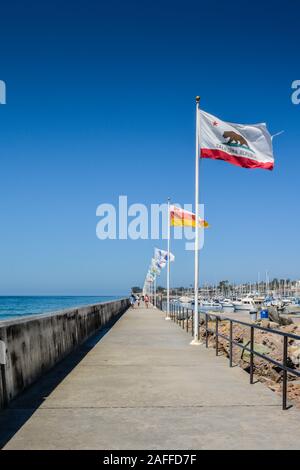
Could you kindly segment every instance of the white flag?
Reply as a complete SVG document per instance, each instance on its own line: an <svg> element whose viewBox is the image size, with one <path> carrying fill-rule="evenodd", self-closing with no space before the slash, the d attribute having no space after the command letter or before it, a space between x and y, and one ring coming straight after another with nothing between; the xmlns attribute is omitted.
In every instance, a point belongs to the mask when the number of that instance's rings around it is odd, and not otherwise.
<svg viewBox="0 0 300 470"><path fill-rule="evenodd" d="M201 157L215 159L224 160L235 165L246 168L259 168L272 170L274 166L274 161L271 136L268 131L265 123L249 125L231 123L223 121L212 115L200 110L200 129L197 130L200 134L200 141Z"/></svg>
<svg viewBox="0 0 300 470"><path fill-rule="evenodd" d="M163 261L167 261L168 259L168 253L167 251L156 248L155 249L155 258L165 260ZM175 256L170 252L170 262L173 262L175 260Z"/></svg>

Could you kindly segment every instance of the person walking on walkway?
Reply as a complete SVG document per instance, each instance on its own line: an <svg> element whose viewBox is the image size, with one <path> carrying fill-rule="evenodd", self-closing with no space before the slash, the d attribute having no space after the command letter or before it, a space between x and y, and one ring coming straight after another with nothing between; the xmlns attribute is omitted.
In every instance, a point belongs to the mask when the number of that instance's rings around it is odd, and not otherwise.
<svg viewBox="0 0 300 470"><path fill-rule="evenodd" d="M132 308L134 308L134 307L136 300L135 295L134 297L133 292L130 297L130 303Z"/></svg>
<svg viewBox="0 0 300 470"><path fill-rule="evenodd" d="M149 298L147 294L144 296L144 300L146 307L147 309L149 305Z"/></svg>

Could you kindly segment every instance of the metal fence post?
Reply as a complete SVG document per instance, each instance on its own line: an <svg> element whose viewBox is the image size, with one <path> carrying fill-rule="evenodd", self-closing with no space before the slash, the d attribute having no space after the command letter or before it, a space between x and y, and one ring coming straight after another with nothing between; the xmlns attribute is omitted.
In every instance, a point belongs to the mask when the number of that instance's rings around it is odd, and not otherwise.
<svg viewBox="0 0 300 470"><path fill-rule="evenodd" d="M232 344L233 336L233 324L231 319L230 322L230 336L229 353L229 366L232 367L233 359L233 342Z"/></svg>
<svg viewBox="0 0 300 470"><path fill-rule="evenodd" d="M250 356L250 384L253 384L254 362L253 364L254 354L253 355L254 347L254 329L252 325L250 328L250 351L251 349Z"/></svg>
<svg viewBox="0 0 300 470"><path fill-rule="evenodd" d="M283 373L282 393L282 409L285 410L287 409L287 372L284 368ZM283 363L284 367L287 367L288 346L288 337L284 335L283 348Z"/></svg>
<svg viewBox="0 0 300 470"><path fill-rule="evenodd" d="M218 356L218 317L216 317L216 325L215 332L216 338L215 342L216 350L216 356Z"/></svg>
<svg viewBox="0 0 300 470"><path fill-rule="evenodd" d="M205 332L206 342L205 340L206 344L206 348L208 348L208 317L206 312L205 315Z"/></svg>

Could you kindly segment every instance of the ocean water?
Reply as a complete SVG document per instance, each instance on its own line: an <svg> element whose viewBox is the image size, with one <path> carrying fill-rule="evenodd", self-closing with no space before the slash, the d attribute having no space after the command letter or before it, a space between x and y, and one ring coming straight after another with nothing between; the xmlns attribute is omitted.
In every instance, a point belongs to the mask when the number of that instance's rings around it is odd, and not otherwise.
<svg viewBox="0 0 300 470"><path fill-rule="evenodd" d="M124 297L125 296L0 296L0 320L14 319L26 316L46 313L79 306L89 305L102 302L106 302Z"/></svg>

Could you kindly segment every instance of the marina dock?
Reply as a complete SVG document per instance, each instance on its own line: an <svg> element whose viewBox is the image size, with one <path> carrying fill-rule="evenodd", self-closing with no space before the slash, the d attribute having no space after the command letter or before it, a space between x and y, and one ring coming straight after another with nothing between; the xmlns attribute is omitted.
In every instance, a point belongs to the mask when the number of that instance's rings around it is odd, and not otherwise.
<svg viewBox="0 0 300 470"><path fill-rule="evenodd" d="M20 449L300 449L300 411L294 407L286 411L280 410L281 398L262 384L249 385L248 375L238 367L229 368L226 357L216 357L213 349L190 345L191 336L171 322L165 320L165 314L157 309L136 308L127 310L111 329L103 331L90 338L74 352L58 364L0 412L0 443L5 450Z"/></svg>

